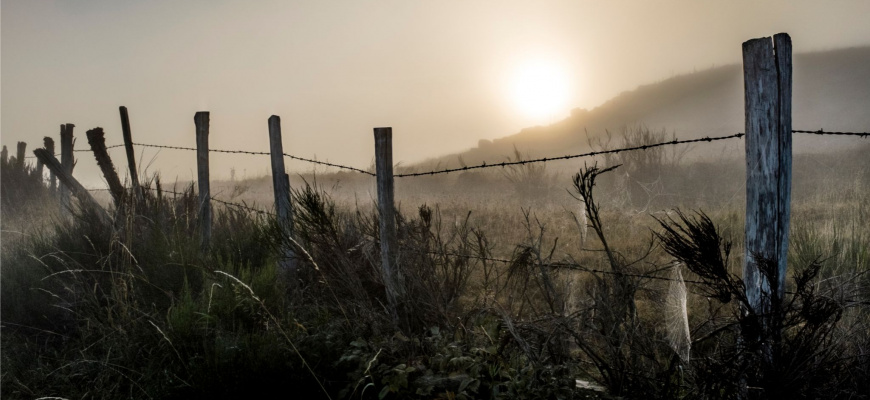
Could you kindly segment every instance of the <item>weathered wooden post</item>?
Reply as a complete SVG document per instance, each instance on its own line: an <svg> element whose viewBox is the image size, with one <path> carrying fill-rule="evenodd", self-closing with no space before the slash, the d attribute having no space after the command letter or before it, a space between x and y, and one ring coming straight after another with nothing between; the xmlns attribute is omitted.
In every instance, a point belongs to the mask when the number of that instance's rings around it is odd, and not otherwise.
<svg viewBox="0 0 870 400"><path fill-rule="evenodd" d="M96 159L97 163L101 170L108 184L109 188L117 209L121 209L123 205L125 191L106 148L103 128L97 127L86 132L87 139Z"/></svg>
<svg viewBox="0 0 870 400"><path fill-rule="evenodd" d="M130 125L127 108L124 105L119 107L122 129L123 139L130 173L133 195L137 203L141 204L144 201L142 189L140 187L133 145Z"/></svg>
<svg viewBox="0 0 870 400"><path fill-rule="evenodd" d="M285 171L282 138L281 134L280 117L273 114L268 120L272 177L276 212L278 223L285 237L281 239L282 247L282 257L279 263L279 267L291 280L295 282L296 267L294 253L288 238L293 236L292 205L290 195L289 177Z"/></svg>
<svg viewBox="0 0 870 400"><path fill-rule="evenodd" d="M205 111L200 111L195 114L196 137L197 151L198 183L199 195L199 215L201 227L201 246L204 253L209 248L211 235L212 217L212 212L210 198L209 165L209 149L208 145L209 123L209 112Z"/></svg>
<svg viewBox="0 0 870 400"><path fill-rule="evenodd" d="M55 149L54 140L50 137L44 137L44 147L50 155L54 156ZM56 185L56 177L53 171L49 168L50 182L50 191L55 192L57 188Z"/></svg>
<svg viewBox="0 0 870 400"><path fill-rule="evenodd" d="M390 309L395 322L399 322L399 314L404 297L403 279L396 263L397 239L394 199L394 183L391 138L392 140L392 131L390 127L374 128L374 131L379 219L380 242L382 263L382 274Z"/></svg>
<svg viewBox="0 0 870 400"><path fill-rule="evenodd" d="M74 125L69 123L61 125L61 165L64 172L70 176L72 175L75 162L73 153L74 139L73 133ZM61 206L64 213L68 213L71 209L70 195L69 190L66 185L60 185Z"/></svg>
<svg viewBox="0 0 870 400"><path fill-rule="evenodd" d="M15 167L16 168L23 171L25 166L24 159L25 161L26 147L26 142L17 142L17 149Z"/></svg>
<svg viewBox="0 0 870 400"><path fill-rule="evenodd" d="M94 208L104 223L110 223L111 219L104 209L102 208L90 194L71 174L67 173L60 162L46 149L35 149L34 154L38 160L42 161L50 171L52 171L60 181L62 187L67 187L72 194L77 197L83 206Z"/></svg>
<svg viewBox="0 0 870 400"><path fill-rule="evenodd" d="M44 163L38 159L37 158L36 166L35 175L39 178L40 182L44 182L44 176L43 178L44 172Z"/></svg>
<svg viewBox="0 0 870 400"><path fill-rule="evenodd" d="M791 135L791 95L792 87L791 41L787 34L775 34L773 42L769 37L747 41L743 45L744 60L747 197L744 278L750 303L760 311L766 311L769 306L762 303L772 296L782 297L785 283L790 207L792 140ZM778 270L776 282L768 282L758 270L754 254L776 261Z"/></svg>
<svg viewBox="0 0 870 400"><path fill-rule="evenodd" d="M781 306L784 293L787 264L792 154L791 100L792 88L792 57L791 39L787 34L781 33L774 36L751 40L743 43L745 98L746 168L747 189L746 197L745 246L743 275L748 305L758 319L755 327L744 329L743 336L746 345L760 351L761 361L771 366L778 362L778 347L781 335ZM741 397L746 398L746 382L741 382ZM776 268L767 268L768 272L764 274L761 263L771 264Z"/></svg>
<svg viewBox="0 0 870 400"><path fill-rule="evenodd" d="M3 144L2 151L0 151L0 158L2 158L2 163L5 164L9 161L8 158L8 151L6 146L4 145Z"/></svg>

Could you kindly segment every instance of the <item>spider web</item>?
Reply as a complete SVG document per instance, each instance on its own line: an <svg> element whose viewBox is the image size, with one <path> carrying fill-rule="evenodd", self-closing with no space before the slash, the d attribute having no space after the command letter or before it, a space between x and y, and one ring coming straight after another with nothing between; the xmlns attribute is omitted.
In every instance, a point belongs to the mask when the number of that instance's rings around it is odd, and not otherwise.
<svg viewBox="0 0 870 400"><path fill-rule="evenodd" d="M671 279L665 303L665 320L667 335L667 340L672 349L677 353L684 362L689 362L691 344L689 327L687 313L687 290L680 269L679 262L675 267L671 269Z"/></svg>

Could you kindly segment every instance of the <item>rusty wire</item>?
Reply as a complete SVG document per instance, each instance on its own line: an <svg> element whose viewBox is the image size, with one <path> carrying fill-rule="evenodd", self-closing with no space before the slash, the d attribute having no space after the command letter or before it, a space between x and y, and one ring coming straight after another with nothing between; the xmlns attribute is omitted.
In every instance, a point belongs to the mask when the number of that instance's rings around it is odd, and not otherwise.
<svg viewBox="0 0 870 400"><path fill-rule="evenodd" d="M740 133L731 135L718 137L705 137L697 139L683 140L674 140L666 142L652 144L625 148L597 151L579 154L554 157L548 157L536 159L494 163L489 164L485 163L478 165L424 172L401 174L395 174L394 177L407 177L442 174L453 172L496 167L502 167L552 161L594 156L598 155L619 153L625 151L644 150L661 146L691 143L702 142L709 142L743 137L746 134Z"/></svg>

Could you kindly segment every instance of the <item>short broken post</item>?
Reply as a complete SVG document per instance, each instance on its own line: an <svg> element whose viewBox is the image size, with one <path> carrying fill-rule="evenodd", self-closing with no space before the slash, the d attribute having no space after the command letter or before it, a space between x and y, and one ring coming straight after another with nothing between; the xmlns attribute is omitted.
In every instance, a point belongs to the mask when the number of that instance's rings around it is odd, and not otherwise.
<svg viewBox="0 0 870 400"><path fill-rule="evenodd" d="M55 149L54 140L50 137L46 136L44 139L44 148L49 152L53 157L55 153ZM56 177L53 171L49 168L50 182L50 191L55 192L57 188L56 181Z"/></svg>
<svg viewBox="0 0 870 400"><path fill-rule="evenodd" d="M25 166L24 159L25 161L26 142L18 142L17 144L16 163L15 168L23 171Z"/></svg>
<svg viewBox="0 0 870 400"><path fill-rule="evenodd" d="M99 127L86 131L87 140L96 159L97 163L107 182L112 196L117 209L123 208L124 196L125 189L121 182L110 157L108 154L105 143L104 132L102 128Z"/></svg>
<svg viewBox="0 0 870 400"><path fill-rule="evenodd" d="M38 159L37 159L35 172L35 176L37 176L41 184L42 183L44 182L44 163Z"/></svg>
<svg viewBox="0 0 870 400"><path fill-rule="evenodd" d="M67 173L60 162L46 149L35 149L34 154L38 160L42 161L50 171L52 171L60 181L62 187L66 187L80 202L82 206L93 208L104 223L110 223L111 220L108 214L96 201L90 194L72 175Z"/></svg>
<svg viewBox="0 0 870 400"><path fill-rule="evenodd" d="M212 220L212 214L210 194L209 171L209 148L208 144L209 124L209 112L205 111L196 112L194 120L196 128L197 159L199 199L199 215L201 230L201 248L204 254L208 249L210 244Z"/></svg>
<svg viewBox="0 0 870 400"><path fill-rule="evenodd" d="M294 252L290 242L293 232L292 207L290 193L289 177L285 171L283 148L280 120L280 116L272 115L268 120L272 177L275 206L277 221L282 233L281 258L279 262L279 268L291 281L295 281L296 267Z"/></svg>
<svg viewBox="0 0 870 400"><path fill-rule="evenodd" d="M7 164L9 160L8 159L8 151L6 146L4 144L2 147L2 151L0 151L0 159L2 159L2 163L5 164Z"/></svg>
<svg viewBox="0 0 870 400"><path fill-rule="evenodd" d="M394 322L404 321L405 316L399 314L402 310L404 299L403 279L396 263L397 239L394 199L394 182L391 138L392 140L392 133L391 127L374 128L376 168L380 240L382 267L382 278L384 282L387 297Z"/></svg>
<svg viewBox="0 0 870 400"><path fill-rule="evenodd" d="M74 139L73 133L74 125L69 123L61 125L61 165L64 172L71 177L74 169L75 162L73 153ZM60 185L60 199L63 212L68 215L71 210L70 194L67 186Z"/></svg>
<svg viewBox="0 0 870 400"><path fill-rule="evenodd" d="M127 108L124 106L120 106L119 108L122 127L122 133L128 164L134 199L137 204L142 204L144 200L143 197L143 192L140 186L135 158L130 125Z"/></svg>

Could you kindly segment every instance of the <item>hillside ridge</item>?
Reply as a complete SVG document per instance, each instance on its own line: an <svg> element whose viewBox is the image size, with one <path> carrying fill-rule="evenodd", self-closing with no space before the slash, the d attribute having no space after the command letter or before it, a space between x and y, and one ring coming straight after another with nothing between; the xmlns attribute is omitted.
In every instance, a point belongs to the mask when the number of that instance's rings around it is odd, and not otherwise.
<svg viewBox="0 0 870 400"><path fill-rule="evenodd" d="M436 165L447 166L501 161L513 153L514 147L533 157L555 156L591 150L589 144L605 136L606 131L617 135L623 128L642 125L655 130L663 129L681 139L726 135L744 131L743 88L742 66L737 63L675 76L623 92L591 110L576 108L564 119L549 125L524 128L520 132L490 141L481 139L476 148L423 161L419 166ZM798 54L794 55L793 126L797 129L856 130L867 131L870 127L870 64L870 46ZM833 150L847 146L849 141L817 137L796 139L796 151L804 151L822 148Z"/></svg>

